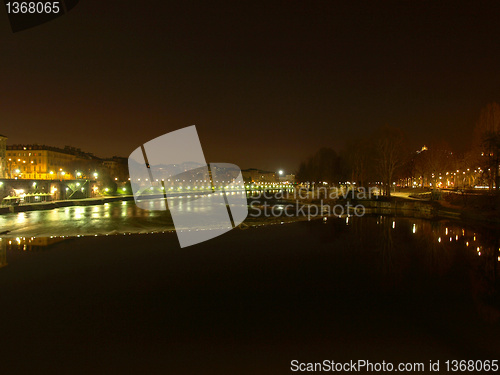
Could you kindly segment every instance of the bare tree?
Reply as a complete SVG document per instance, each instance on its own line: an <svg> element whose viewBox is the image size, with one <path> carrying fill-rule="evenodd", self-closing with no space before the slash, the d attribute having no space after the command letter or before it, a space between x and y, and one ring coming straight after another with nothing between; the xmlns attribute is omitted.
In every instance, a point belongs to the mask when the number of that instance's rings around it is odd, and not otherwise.
<svg viewBox="0 0 500 375"><path fill-rule="evenodd" d="M359 138L353 141L352 141L347 144L347 148L345 152L345 159L348 164L350 171L350 181L356 182L358 186L366 186L368 176L369 162L369 154L370 147L369 140L365 138Z"/></svg>
<svg viewBox="0 0 500 375"><path fill-rule="evenodd" d="M443 177L445 172L453 168L453 155L448 144L442 141L431 143L429 147L420 151L415 159L415 165L416 169L423 179L422 184L424 186L431 183L434 190L442 180L438 177Z"/></svg>
<svg viewBox="0 0 500 375"><path fill-rule="evenodd" d="M386 125L378 130L374 138L374 142L376 157L376 167L382 183L385 196L390 196L391 187L396 170L403 165L405 152L404 144L405 144L403 132L400 129Z"/></svg>
<svg viewBox="0 0 500 375"><path fill-rule="evenodd" d="M500 163L500 104L493 102L482 109L478 120L475 127L474 144L474 150L479 159L479 163L484 171L485 177L487 178L490 189L493 189L493 184L498 192L500 181L499 173Z"/></svg>
<svg viewBox="0 0 500 375"><path fill-rule="evenodd" d="M306 161L300 164L297 174L297 179L300 181L321 182L327 182L331 184L337 183L344 178L345 171L341 157L331 148L322 148Z"/></svg>

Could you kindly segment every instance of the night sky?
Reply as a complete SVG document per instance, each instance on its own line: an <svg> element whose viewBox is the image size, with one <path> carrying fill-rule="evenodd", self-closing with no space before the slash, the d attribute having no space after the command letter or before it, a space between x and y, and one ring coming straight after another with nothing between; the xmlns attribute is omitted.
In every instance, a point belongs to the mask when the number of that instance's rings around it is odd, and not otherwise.
<svg viewBox="0 0 500 375"><path fill-rule="evenodd" d="M324 145L341 149L344 142L385 124L404 128L416 146L445 138L458 151L466 148L480 109L490 101L500 101L500 2L466 2L400 1L396 2L284 1L265 2L247 1L219 2L166 1L84 0L68 14L49 23L18 33L11 33L5 9L0 9L0 132L9 137L9 143L37 143L57 146L72 145L104 157L116 155L127 156L142 143L167 132L193 124L197 126L207 161L236 163L242 167L294 171L300 162Z"/></svg>

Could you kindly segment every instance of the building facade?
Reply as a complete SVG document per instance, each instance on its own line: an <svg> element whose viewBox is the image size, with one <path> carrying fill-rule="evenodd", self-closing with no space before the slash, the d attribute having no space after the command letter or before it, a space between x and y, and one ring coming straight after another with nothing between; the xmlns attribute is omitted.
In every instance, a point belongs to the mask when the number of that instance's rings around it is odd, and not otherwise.
<svg viewBox="0 0 500 375"><path fill-rule="evenodd" d="M127 181L129 176L128 169L128 158L114 156L114 157L102 160L102 165L109 175L113 180L122 182L123 181Z"/></svg>
<svg viewBox="0 0 500 375"><path fill-rule="evenodd" d="M7 178L7 172L6 174L7 165L6 154L6 150L7 144L6 146L7 141L7 137L0 134L0 178Z"/></svg>
<svg viewBox="0 0 500 375"><path fill-rule="evenodd" d="M101 162L99 159L90 154L81 152L80 150L68 147L64 149L42 145L10 145L6 147L6 163L5 174L7 178L28 179L52 179L65 180L89 177Z"/></svg>
<svg viewBox="0 0 500 375"><path fill-rule="evenodd" d="M242 170L242 174L243 178L246 183L259 182L265 182L272 183L277 182L276 174L273 172L265 171L257 169L250 169Z"/></svg>
<svg viewBox="0 0 500 375"><path fill-rule="evenodd" d="M293 174L287 174L287 175L279 177L279 181L282 182L295 183L295 175Z"/></svg>

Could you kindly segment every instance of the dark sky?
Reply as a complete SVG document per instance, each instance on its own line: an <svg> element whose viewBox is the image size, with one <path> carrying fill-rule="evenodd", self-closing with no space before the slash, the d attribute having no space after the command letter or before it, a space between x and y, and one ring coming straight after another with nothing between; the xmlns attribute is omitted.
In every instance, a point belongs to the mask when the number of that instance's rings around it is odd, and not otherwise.
<svg viewBox="0 0 500 375"><path fill-rule="evenodd" d="M367 2L333 1L236 1L228 2L84 0L68 14L44 25L14 34L10 30L5 10L0 9L0 132L9 137L9 143L43 143L57 146L72 145L102 156L127 155L142 143L167 132L196 124L208 162L234 162L242 167L294 170L302 160L324 145L340 149L347 140L386 124L404 128L418 146L442 137L459 150L466 146L481 107L492 101L500 101L500 2L371 1Z"/></svg>

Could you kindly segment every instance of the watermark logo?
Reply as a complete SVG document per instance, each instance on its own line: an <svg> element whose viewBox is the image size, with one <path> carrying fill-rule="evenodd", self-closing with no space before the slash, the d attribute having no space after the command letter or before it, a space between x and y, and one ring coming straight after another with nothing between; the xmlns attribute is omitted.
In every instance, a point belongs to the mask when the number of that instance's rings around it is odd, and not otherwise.
<svg viewBox="0 0 500 375"><path fill-rule="evenodd" d="M61 16L68 12L78 4L80 0L61 0L57 1L49 0L36 0L18 1L4 0L5 7L10 23L12 31L17 32L41 25L42 24L48 22Z"/></svg>
<svg viewBox="0 0 500 375"><path fill-rule="evenodd" d="M364 202L379 198L377 194L378 189L374 188L352 187L328 187L312 188L308 186L282 187L278 189L261 189L257 186L254 191L250 194L250 212L248 216L258 218L298 218L305 217L309 220L322 217L323 218L330 216L342 217L346 216L355 216L360 217L365 215L366 209L364 205L357 202Z"/></svg>
<svg viewBox="0 0 500 375"><path fill-rule="evenodd" d="M145 210L168 210L171 214L181 247L186 247L212 239L229 231L243 222L248 214L248 210L244 183L240 168L236 165L225 163L206 163L195 125L165 134L146 143L132 152L128 159L131 185L136 205Z"/></svg>

